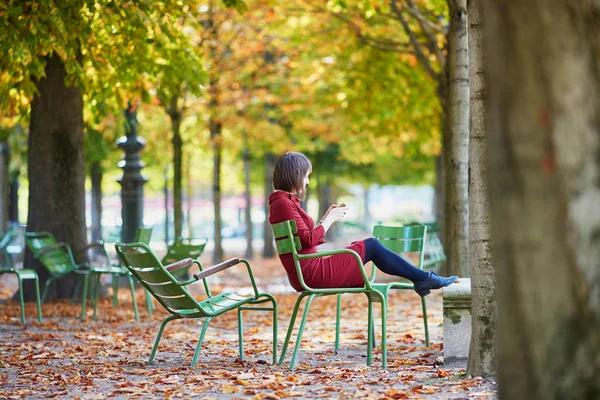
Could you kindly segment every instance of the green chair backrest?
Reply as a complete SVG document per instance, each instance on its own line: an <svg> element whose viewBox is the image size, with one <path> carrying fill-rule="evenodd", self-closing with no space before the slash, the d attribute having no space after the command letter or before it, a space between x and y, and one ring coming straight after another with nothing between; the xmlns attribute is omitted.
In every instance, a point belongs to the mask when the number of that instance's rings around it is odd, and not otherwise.
<svg viewBox="0 0 600 400"><path fill-rule="evenodd" d="M201 239L196 242L192 239L179 239L167 247L167 252L161 261L165 265L187 258L198 259L204 250L207 243L207 239Z"/></svg>
<svg viewBox="0 0 600 400"><path fill-rule="evenodd" d="M300 239L296 236L293 235L297 233L296 221L292 220L282 222L272 225L272 229L274 234L277 251L279 255L282 255L290 253L296 255L298 251L302 249Z"/></svg>
<svg viewBox="0 0 600 400"><path fill-rule="evenodd" d="M7 249L12 240L16 237L17 233L17 227L13 225L9 227L6 233L0 241L0 250L3 256L0 262L1 262L0 268L10 268L13 266L12 259Z"/></svg>
<svg viewBox="0 0 600 400"><path fill-rule="evenodd" d="M151 244L150 243L153 228L151 227L138 227L136 231L135 242L141 242L147 245Z"/></svg>
<svg viewBox="0 0 600 400"><path fill-rule="evenodd" d="M197 313L203 311L202 307L189 293L184 287L180 286L178 281L167 271L152 251L147 245L138 243L128 244L117 242L115 247L121 260L128 269L157 300L172 314L188 314Z"/></svg>
<svg viewBox="0 0 600 400"><path fill-rule="evenodd" d="M398 254L413 252L417 252L419 257L418 267L422 269L424 252L423 251L427 231L427 227L424 225L398 226L392 226L376 225L373 229L373 236L379 240L386 248Z"/></svg>
<svg viewBox="0 0 600 400"><path fill-rule="evenodd" d="M77 267L68 247L69 246L63 246L57 247L58 243L53 235L47 232L26 232L25 237L25 241L27 245L32 252L35 258L38 258L48 271L53 275L64 274L72 271ZM40 256L41 251L54 247L57 248L45 252Z"/></svg>

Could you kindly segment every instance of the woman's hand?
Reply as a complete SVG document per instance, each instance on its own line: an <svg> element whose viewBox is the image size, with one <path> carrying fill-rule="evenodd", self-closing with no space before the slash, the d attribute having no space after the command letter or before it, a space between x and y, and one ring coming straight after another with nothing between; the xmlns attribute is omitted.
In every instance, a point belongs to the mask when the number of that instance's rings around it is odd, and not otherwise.
<svg viewBox="0 0 600 400"><path fill-rule="evenodd" d="M327 211L319 223L327 230L335 222L342 220L346 215L349 209L344 203L337 205L332 205Z"/></svg>
<svg viewBox="0 0 600 400"><path fill-rule="evenodd" d="M342 204L336 206L334 205L329 209L326 215L326 217L331 218L333 222L336 222L342 220L346 215L349 210L349 209L346 205L342 203Z"/></svg>
<svg viewBox="0 0 600 400"><path fill-rule="evenodd" d="M332 210L338 207L338 206L338 205L334 204L330 206L321 219L321 221L325 219L331 211ZM344 202L343 204L342 202L339 206L343 206L345 206Z"/></svg>

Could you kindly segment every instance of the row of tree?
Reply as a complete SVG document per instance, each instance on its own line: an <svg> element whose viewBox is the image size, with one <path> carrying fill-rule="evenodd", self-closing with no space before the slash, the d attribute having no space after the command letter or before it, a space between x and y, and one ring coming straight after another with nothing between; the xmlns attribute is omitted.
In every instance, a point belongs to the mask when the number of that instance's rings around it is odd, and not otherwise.
<svg viewBox="0 0 600 400"><path fill-rule="evenodd" d="M247 172L251 155L262 155L267 178L275 155L291 147L318 153L335 144L338 162L364 165L382 163L393 164L400 155L408 168L439 154L437 166L438 209L443 218L450 272L471 273L473 285L473 329L469 374L493 374L497 349L501 395L507 398L593 397L598 394L600 275L597 268L600 220L592 211L597 201L598 147L598 9L591 4L572 4L566 0L487 3L471 0L332 1L325 4L300 0L282 5L253 1L246 12L240 14L210 2L77 1L70 2L71 7L56 8L53 2L8 2L0 11L3 53L0 83L5 87L9 116L29 111L28 173L30 188L28 230L50 230L76 247L85 243L83 204L83 131L103 133L124 100L134 94L163 108L171 120L176 213L180 213L183 145L186 123L198 132L194 119L209 133L200 142L211 146L217 243L219 239L222 153L233 148L245 156ZM164 147L158 147L156 159L164 158ZM372 180L372 169L358 179Z"/></svg>

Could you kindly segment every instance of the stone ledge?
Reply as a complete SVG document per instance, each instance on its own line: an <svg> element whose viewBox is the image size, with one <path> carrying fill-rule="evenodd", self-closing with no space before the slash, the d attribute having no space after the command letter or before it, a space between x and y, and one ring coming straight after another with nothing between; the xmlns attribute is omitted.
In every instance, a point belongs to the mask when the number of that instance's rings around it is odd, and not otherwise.
<svg viewBox="0 0 600 400"><path fill-rule="evenodd" d="M470 344L471 330L471 283L469 278L461 278L459 281L447 287L443 288L443 321L444 363L447 366L465 368L467 362Z"/></svg>

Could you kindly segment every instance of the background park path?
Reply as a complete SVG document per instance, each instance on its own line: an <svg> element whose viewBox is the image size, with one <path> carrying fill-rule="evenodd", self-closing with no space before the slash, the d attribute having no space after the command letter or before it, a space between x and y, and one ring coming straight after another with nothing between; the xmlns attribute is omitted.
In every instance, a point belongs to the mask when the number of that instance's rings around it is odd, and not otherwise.
<svg viewBox="0 0 600 400"><path fill-rule="evenodd" d="M270 399L289 398L359 398L430 399L497 398L494 381L466 377L463 370L443 366L441 293L437 292L427 297L432 347L425 348L419 297L413 291L396 291L390 295L388 325L388 370L382 370L380 349L375 349L373 367L366 367L366 297L344 295L340 352L334 353L335 297L318 298L313 302L295 371L288 370L291 350L283 367L272 366L271 316L265 312L244 312L245 363L238 360L236 312L229 313L211 322L196 367L189 367L200 329L199 321L174 321L167 326L153 365L146 364L160 322L167 314L158 308L151 318L146 315L143 290L136 291L142 322L135 324L128 289L119 290L119 307L113 310L109 296L101 299L97 319L92 321L91 310L83 323L77 317L81 307L66 300L43 305L44 322L38 323L34 318L34 304L26 304L26 326L20 325L18 302L3 301L0 305L0 398L104 398L108 397L233 399L238 398ZM278 259L255 260L251 262L260 290L273 292L279 303L279 352L282 344L296 296L291 290ZM247 286L243 268L233 268L218 275L211 284L222 289ZM17 286L11 274L0 277L0 299L8 299ZM376 331L380 339L380 325L376 323ZM201 260L211 260L208 252ZM197 293L202 293L198 284Z"/></svg>

